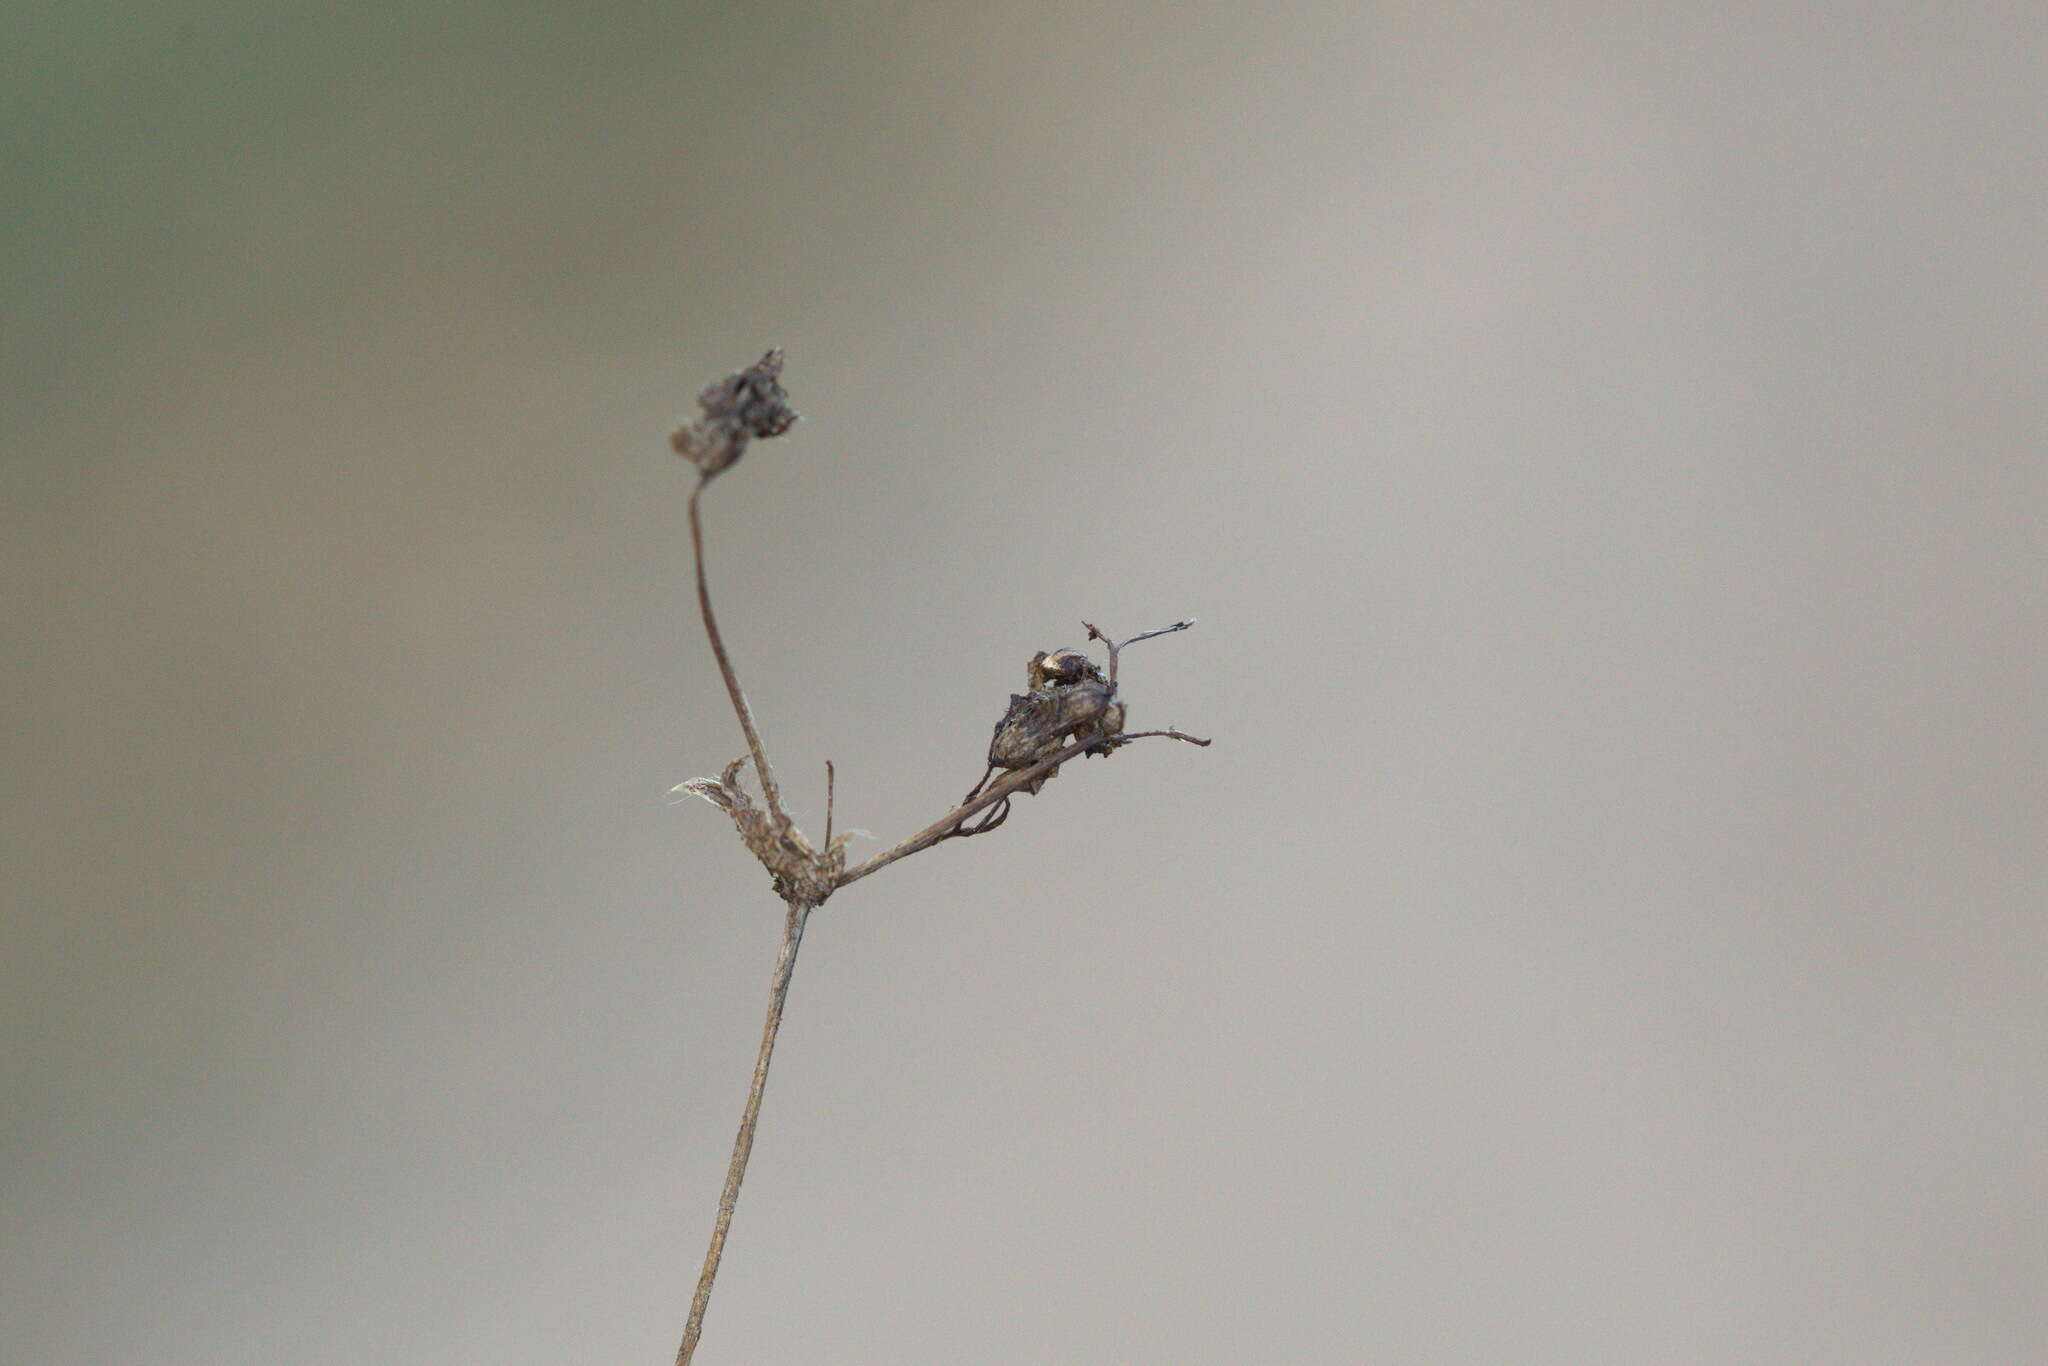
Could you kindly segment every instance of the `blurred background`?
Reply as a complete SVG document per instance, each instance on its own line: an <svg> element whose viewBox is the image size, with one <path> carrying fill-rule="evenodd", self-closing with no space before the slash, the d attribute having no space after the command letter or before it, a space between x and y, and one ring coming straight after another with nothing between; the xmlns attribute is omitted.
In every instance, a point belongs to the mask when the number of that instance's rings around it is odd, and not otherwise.
<svg viewBox="0 0 2048 1366"><path fill-rule="evenodd" d="M844 892L813 920L700 1363L2026 1363L2048 1359L2048 1031L2042 607L2048 17L2029 5L257 4L14 5L6 23L4 409L6 1191L0 1302L14 1360L39 1363L655 1363L675 1351L751 1066L782 910L716 810L663 795L743 751L688 595L687 470L666 445L702 385L782 344L801 425L751 454L707 499L715 595L787 792L814 834L834 759L840 820L892 843L958 798L1034 651L1199 617L1124 661L1134 723L1214 735L1211 750L1153 742L1069 771L989 839L947 845Z"/></svg>

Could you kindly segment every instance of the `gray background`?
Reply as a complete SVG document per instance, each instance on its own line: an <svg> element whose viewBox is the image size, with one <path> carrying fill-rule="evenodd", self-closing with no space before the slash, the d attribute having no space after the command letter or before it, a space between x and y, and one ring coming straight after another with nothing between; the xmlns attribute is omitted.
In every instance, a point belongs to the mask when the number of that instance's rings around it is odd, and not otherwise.
<svg viewBox="0 0 2048 1366"><path fill-rule="evenodd" d="M839 763L842 820L893 841L961 793L1032 651L1195 614L1198 630L1134 649L1125 676L1136 719L1216 735L1210 751L1153 742L1064 775L996 836L926 854L840 896L813 924L701 1363L2029 1363L2048 1359L2042 599L2048 21L2034 5L941 5L32 5L9 10L5 124L6 1160L0 1303L12 1360L40 1363L661 1363L674 1351L750 1065L781 910L715 810L661 796L742 750L686 595L685 471L664 444L701 384L782 343L802 424L721 482L709 503L715 582L734 648L802 819L817 829L825 759Z"/></svg>

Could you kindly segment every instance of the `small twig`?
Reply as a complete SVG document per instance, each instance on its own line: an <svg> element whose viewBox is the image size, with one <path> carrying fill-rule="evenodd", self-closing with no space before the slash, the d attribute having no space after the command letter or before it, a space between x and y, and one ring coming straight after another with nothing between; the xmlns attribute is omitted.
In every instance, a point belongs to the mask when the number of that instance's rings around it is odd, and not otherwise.
<svg viewBox="0 0 2048 1366"><path fill-rule="evenodd" d="M825 846L829 849L832 841L833 831L835 792L835 772L833 763L829 758L826 762L827 776L827 805L824 836Z"/></svg>
<svg viewBox="0 0 2048 1366"><path fill-rule="evenodd" d="M717 624L709 595L706 576L704 543L699 506L701 494L709 479L702 477L688 499L688 514L694 549L697 594L705 628L735 711L745 736L768 808L778 819L783 817L777 786L747 700L738 680Z"/></svg>
<svg viewBox="0 0 2048 1366"><path fill-rule="evenodd" d="M772 1055L807 918L813 907L792 900L788 905L784 938L772 977L770 998L749 1094L724 1185L713 1232L676 1361L676 1366L689 1366L701 1334L703 1322L753 1143Z"/></svg>
<svg viewBox="0 0 2048 1366"><path fill-rule="evenodd" d="M1003 825L1012 813L1013 803L1007 799L999 802L984 814L981 819L973 824L962 823L951 831L943 838L963 838L987 833Z"/></svg>
<svg viewBox="0 0 2048 1366"><path fill-rule="evenodd" d="M898 844L843 873L836 879L835 887L842 887L861 879L900 859L930 846L949 836L954 828L970 817L1008 797L1042 775L1050 773L1069 760L1101 743L1101 738L1093 734L1079 738L1027 768L1012 771L980 792L978 796L957 806L943 817ZM1205 746L1212 742L1170 731L1154 731L1116 737L1119 741L1154 736L1174 738Z"/></svg>
<svg viewBox="0 0 2048 1366"><path fill-rule="evenodd" d="M1113 686L1117 680L1119 656L1122 649L1133 643L1191 628L1196 623L1195 619L1189 618L1166 627L1140 633L1121 642L1114 642L1091 623L1082 622L1090 638L1102 641L1108 648L1107 681Z"/></svg>
<svg viewBox="0 0 2048 1366"><path fill-rule="evenodd" d="M1113 738L1119 744L1140 738L1155 737L1171 738L1203 747L1211 746L1212 740L1199 738L1169 729L1126 733Z"/></svg>

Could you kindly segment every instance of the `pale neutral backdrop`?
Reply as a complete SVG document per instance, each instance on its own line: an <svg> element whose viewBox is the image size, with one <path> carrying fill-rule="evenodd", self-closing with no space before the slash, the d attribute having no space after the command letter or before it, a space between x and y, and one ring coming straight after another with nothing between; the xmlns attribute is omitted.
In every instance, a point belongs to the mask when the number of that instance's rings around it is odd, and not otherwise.
<svg viewBox="0 0 2048 1366"><path fill-rule="evenodd" d="M21 1363L664 1363L674 1351L751 1061L780 910L715 810L661 799L742 749L686 595L685 472L664 443L701 384L780 343L803 424L723 480L709 504L717 590L770 743L813 830L833 758L843 820L893 841L957 797L1033 651L1197 615L1197 630L1131 652L1133 720L1214 734L1212 750L1153 744L1065 774L991 839L950 845L847 891L814 921L701 1363L2021 1364L2048 1360L2048 1028L2042 611L2048 18L2030 4L277 5L17 5L7 15L4 250L5 1108L0 1320Z"/></svg>

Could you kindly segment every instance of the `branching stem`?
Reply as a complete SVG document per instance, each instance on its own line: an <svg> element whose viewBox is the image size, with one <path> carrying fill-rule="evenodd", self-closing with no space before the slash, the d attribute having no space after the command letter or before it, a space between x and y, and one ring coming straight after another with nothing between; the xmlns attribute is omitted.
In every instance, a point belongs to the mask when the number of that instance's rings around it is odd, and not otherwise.
<svg viewBox="0 0 2048 1366"><path fill-rule="evenodd" d="M1143 632L1120 642L1114 641L1091 623L1082 623L1090 638L1098 640L1108 647L1107 680L1113 686L1117 681L1120 651L1129 645L1141 641L1189 629L1196 624L1194 619L1190 618L1165 627Z"/></svg>
<svg viewBox="0 0 2048 1366"><path fill-rule="evenodd" d="M1165 737L1205 746L1211 742L1171 730L1108 734L1095 730L975 793L933 824L849 871L839 872L844 858L833 837L837 772L828 760L824 851L813 850L785 813L762 738L720 632L709 594L700 501L708 479L735 463L751 439L778 436L797 420L780 385L781 351L770 351L759 363L707 388L699 399L704 418L675 432L670 444L698 468L700 477L688 500L697 595L705 630L749 750L768 810L768 822L732 785L739 764L731 765L723 781L697 780L677 788L708 797L731 814L748 846L769 870L787 907L784 937L775 965L759 1051L704 1262L675 1366L691 1366L753 1144L772 1056L807 919L833 891L951 836L982 833L1001 823L1008 806L975 828L963 829L963 823L1044 777L1079 754L1109 751L1138 738ZM1189 628L1190 619L1116 643L1087 623L1088 634L1109 646L1106 701L1114 699L1119 653L1131 643Z"/></svg>
<svg viewBox="0 0 2048 1366"><path fill-rule="evenodd" d="M835 885L841 888L950 836L961 823L997 803L1038 778L1094 746L1103 743L1098 736L1083 736L1029 767L1013 771L922 830L839 876ZM1117 743L1147 737L1173 738L1205 747L1212 742L1170 730L1135 733L1117 737Z"/></svg>

